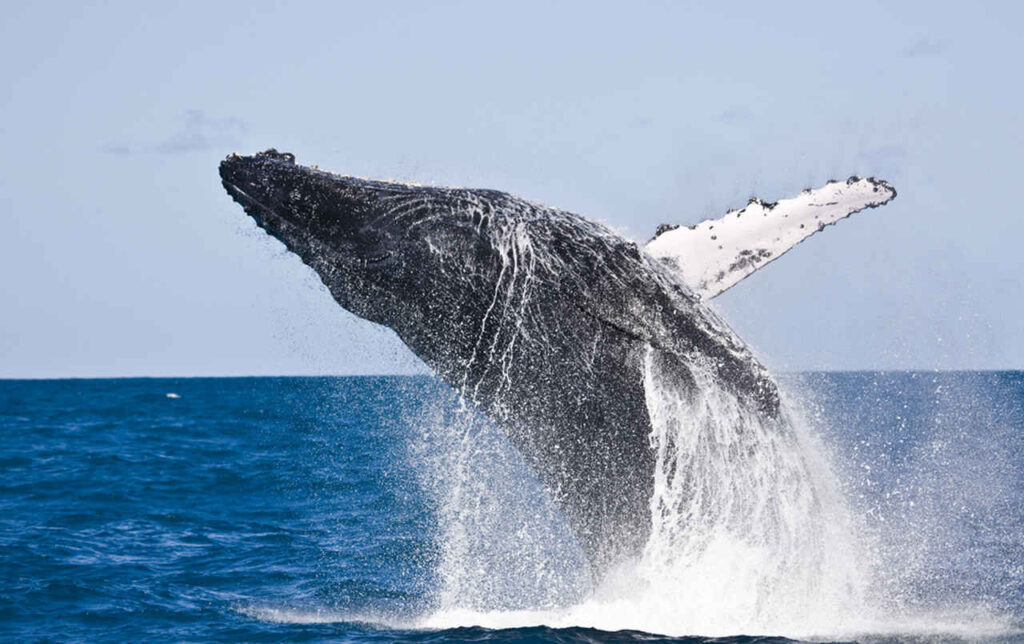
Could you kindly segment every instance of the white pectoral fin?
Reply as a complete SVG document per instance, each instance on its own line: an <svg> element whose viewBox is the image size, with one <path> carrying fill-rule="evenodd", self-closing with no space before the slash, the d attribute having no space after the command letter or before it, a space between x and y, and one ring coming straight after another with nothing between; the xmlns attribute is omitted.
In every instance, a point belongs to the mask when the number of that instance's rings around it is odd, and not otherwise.
<svg viewBox="0 0 1024 644"><path fill-rule="evenodd" d="M712 298L731 287L766 264L774 260L811 235L858 211L883 205L896 197L896 191L887 183L878 179L852 177L846 181L833 181L818 189L805 190L798 196L771 204L753 198L744 209L731 211L718 220L706 220L694 226L672 228L661 232L645 246L645 252L678 266L685 282L704 298Z"/></svg>

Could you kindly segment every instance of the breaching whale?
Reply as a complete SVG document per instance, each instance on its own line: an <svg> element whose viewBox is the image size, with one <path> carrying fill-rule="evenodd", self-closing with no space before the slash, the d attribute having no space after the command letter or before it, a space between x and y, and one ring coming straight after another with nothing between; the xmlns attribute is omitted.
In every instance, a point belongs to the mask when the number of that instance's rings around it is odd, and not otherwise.
<svg viewBox="0 0 1024 644"><path fill-rule="evenodd" d="M493 190L432 187L343 176L297 164L293 155L270 150L251 156L230 155L219 165L223 187L259 225L314 269L339 305L361 317L390 328L441 377L493 420L528 461L566 517L597 575L641 549L650 530L655 457L643 382L643 365L653 361L682 390L698 388L695 364L756 414L773 417L781 413L778 388L762 364L706 303L810 235L852 213L888 203L897 193L884 181L851 177L773 204L754 199L744 208L690 227L662 226L652 241L642 246L589 219Z"/></svg>

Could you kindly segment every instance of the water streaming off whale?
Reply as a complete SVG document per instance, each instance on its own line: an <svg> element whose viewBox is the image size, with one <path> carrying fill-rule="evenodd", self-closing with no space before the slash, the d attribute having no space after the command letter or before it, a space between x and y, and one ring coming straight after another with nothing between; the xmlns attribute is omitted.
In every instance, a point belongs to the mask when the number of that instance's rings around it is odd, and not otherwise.
<svg viewBox="0 0 1024 644"><path fill-rule="evenodd" d="M503 448L501 436L483 419L467 410L445 416L435 409L413 419L431 435L429 449L416 451L411 461L421 467L440 506L442 552L435 612L423 622L434 627L476 622L496 626L540 624L586 625L614 630L628 628L673 634L783 633L802 636L850 628L864 618L866 573L853 524L833 474L814 437L788 414L771 420L752 412L731 391L714 388L711 374L692 369L698 388L658 363L656 352L647 352L641 374L652 427L650 442L656 453L655 481L650 502L651 530L641 553L598 581L586 571L586 562L538 483L514 452Z"/></svg>

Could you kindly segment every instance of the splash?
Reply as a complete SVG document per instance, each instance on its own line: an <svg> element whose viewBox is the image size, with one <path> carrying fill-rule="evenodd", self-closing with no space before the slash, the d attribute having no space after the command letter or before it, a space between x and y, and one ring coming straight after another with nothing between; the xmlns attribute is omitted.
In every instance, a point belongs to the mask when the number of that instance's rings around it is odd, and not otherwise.
<svg viewBox="0 0 1024 644"><path fill-rule="evenodd" d="M732 392L718 385L713 371L698 361L689 367L696 386L686 388L660 364L656 352L648 351L644 364L644 387L652 428L652 446L657 452L654 487L651 503L652 532L640 561L626 576L628 589L649 615L670 630L704 634L749 633L810 633L847 623L863 605L865 579L850 517L819 445L787 409L774 419L752 410Z"/></svg>
<svg viewBox="0 0 1024 644"><path fill-rule="evenodd" d="M434 611L418 624L429 629L476 625L499 628L541 625L643 631L672 635L730 636L739 633L836 638L870 634L989 634L1010 632L1005 620L994 614L908 611L900 604L892 570L879 575L880 544L863 519L851 514L824 448L793 400L784 400L778 415L766 415L723 382L720 367L695 354L682 370L648 345L640 361L644 400L651 430L649 443L656 454L648 540L637 560L626 561L596 583L555 506L526 464L492 424L463 402L477 399L485 376L496 377L495 393L512 386L510 369L517 356L515 347L531 339L522 321L528 317L538 266L557 273L554 262L520 225L492 232L502 268L462 381L457 412L436 407L416 421L423 426L428 445L411 462L425 464L425 483L436 500L440 531Z"/></svg>
<svg viewBox="0 0 1024 644"><path fill-rule="evenodd" d="M652 429L650 441L657 455L651 509L652 531L639 560L625 562L594 587L585 571L585 562L544 491L525 465L486 421L463 407L450 413L436 408L421 420L433 442L415 458L422 463L428 451L436 455L428 468L442 529L436 611L422 623L427 627L479 624L498 627L540 624L640 630L669 634L724 635L742 633L805 635L851 629L863 617L865 574L854 536L857 532L818 442L788 410L773 419L748 408L735 394L719 385L713 369L697 362L689 366L689 384L661 365L656 352L649 349L643 361L643 386Z"/></svg>
<svg viewBox="0 0 1024 644"><path fill-rule="evenodd" d="M527 464L488 419L464 405L435 400L416 414L421 437L411 445L410 462L416 464L422 483L433 503L439 529L434 586L436 607L441 613L454 610L501 611L557 607L582 599L590 582L586 561L543 487L533 476Z"/></svg>

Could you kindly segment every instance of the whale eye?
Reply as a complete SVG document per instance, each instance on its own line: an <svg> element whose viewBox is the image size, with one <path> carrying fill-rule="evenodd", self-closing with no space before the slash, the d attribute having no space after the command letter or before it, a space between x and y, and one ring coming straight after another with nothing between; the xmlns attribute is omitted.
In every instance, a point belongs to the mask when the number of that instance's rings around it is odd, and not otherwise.
<svg viewBox="0 0 1024 644"><path fill-rule="evenodd" d="M285 162L291 164L295 164L295 157L293 154L284 152L278 152L276 148L271 148L257 154L256 157L262 157Z"/></svg>

